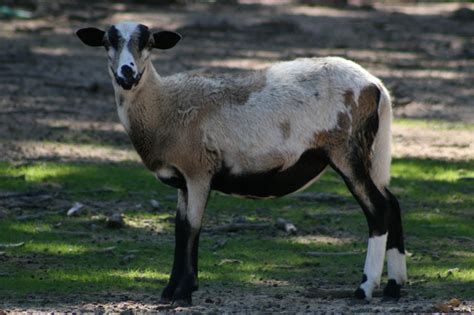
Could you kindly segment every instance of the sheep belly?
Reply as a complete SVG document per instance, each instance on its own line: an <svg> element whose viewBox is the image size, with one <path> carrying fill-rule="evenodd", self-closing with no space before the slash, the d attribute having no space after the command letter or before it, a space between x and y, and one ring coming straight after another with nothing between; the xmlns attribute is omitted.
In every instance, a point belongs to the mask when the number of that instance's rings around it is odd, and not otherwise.
<svg viewBox="0 0 474 315"><path fill-rule="evenodd" d="M328 163L326 155L324 151L320 149L311 149L304 152L295 164L284 170L277 168L267 171L249 174L231 174L229 168L223 167L219 172L214 175L211 185L212 189L228 194L239 195L247 197L259 198L276 197L287 195L300 189L317 177L326 167Z"/></svg>

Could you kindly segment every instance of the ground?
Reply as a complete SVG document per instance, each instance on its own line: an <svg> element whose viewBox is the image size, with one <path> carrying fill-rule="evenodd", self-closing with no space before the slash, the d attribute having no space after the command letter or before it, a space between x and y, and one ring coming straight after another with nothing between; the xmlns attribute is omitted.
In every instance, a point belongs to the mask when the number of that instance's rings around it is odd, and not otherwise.
<svg viewBox="0 0 474 315"><path fill-rule="evenodd" d="M74 37L74 30L86 26L103 27L125 19L139 21L155 29L175 29L185 37L174 50L155 53L154 65L162 75L197 69L212 72L235 72L261 68L278 61L302 57L337 55L353 59L386 82L394 98L394 154L392 188L402 203L408 250L409 283L400 302L386 301L377 296L370 304L352 301L352 291L360 280L366 246L366 224L360 211L336 174L330 171L310 189L310 199L291 197L262 201L244 200L213 194L206 215L200 255L201 288L194 296L194 307L176 310L197 312L248 311L427 312L436 310L469 311L474 302L474 234L472 230L474 199L474 109L474 23L455 14L459 3L397 6L377 5L371 10L278 5L207 6L168 7L119 4L109 5L99 0L86 8L63 1L45 8L36 19L0 21L0 187L0 310L93 311L107 310L168 311L157 299L167 279L172 260L174 191L159 184L143 169L118 121L103 49L86 48ZM278 217L291 221L298 227L297 235L289 235L273 226ZM109 229L104 218L115 212L124 213L125 228ZM263 225L261 229L225 230L228 222ZM74 202L83 202L85 211L77 218L64 215ZM446 304L453 298L460 299L460 306ZM148 200L158 200L162 206L153 208Z"/></svg>

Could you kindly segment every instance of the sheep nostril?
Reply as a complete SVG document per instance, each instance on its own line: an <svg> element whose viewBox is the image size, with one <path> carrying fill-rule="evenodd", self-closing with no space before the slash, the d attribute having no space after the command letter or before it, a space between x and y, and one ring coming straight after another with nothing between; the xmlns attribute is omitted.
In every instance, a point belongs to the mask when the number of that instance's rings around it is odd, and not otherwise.
<svg viewBox="0 0 474 315"><path fill-rule="evenodd" d="M129 66L127 65L123 65L121 68L121 72L124 77L128 79L129 79L133 78L134 74L134 73L133 69Z"/></svg>

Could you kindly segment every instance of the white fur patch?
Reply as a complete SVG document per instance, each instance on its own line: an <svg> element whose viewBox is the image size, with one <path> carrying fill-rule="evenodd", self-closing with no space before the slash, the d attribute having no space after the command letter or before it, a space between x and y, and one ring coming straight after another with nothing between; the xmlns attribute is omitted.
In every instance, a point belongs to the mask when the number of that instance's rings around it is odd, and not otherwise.
<svg viewBox="0 0 474 315"><path fill-rule="evenodd" d="M117 111L120 121L124 127L127 132L130 132L130 123L127 110L128 110L128 106L124 100L121 104L120 101L120 97L118 93L115 94L116 98Z"/></svg>
<svg viewBox="0 0 474 315"><path fill-rule="evenodd" d="M170 168L162 168L158 170L157 170L156 174L158 177L165 178L170 178L174 176L175 174L175 172Z"/></svg>
<svg viewBox="0 0 474 315"><path fill-rule="evenodd" d="M277 63L266 70L266 82L262 90L252 92L246 103L239 106L222 106L215 115L203 123L204 133L215 139L212 144L221 155L226 166L230 168L230 174L254 173L272 169L276 167L287 168L294 164L314 141L314 134L338 128L339 113L347 113L351 120L351 114L344 102L344 92L350 90L354 92L354 97L357 98L362 88L379 81L355 63L339 58L330 57L318 59L299 59L288 62ZM291 137L285 140L281 136L280 121L284 116L291 131Z"/></svg>
<svg viewBox="0 0 474 315"><path fill-rule="evenodd" d="M374 288L380 284L380 280L383 268L387 237L388 233L383 234L385 235L369 237L367 254L364 269L364 273L367 277L367 281L361 284L360 286L365 292L366 299L371 299Z"/></svg>
<svg viewBox="0 0 474 315"><path fill-rule="evenodd" d="M392 135L391 130L392 114L390 97L388 92L381 83L377 86L381 91L378 114L379 118L379 127L376 136L374 140L372 162L370 173L374 182L383 194L385 188L388 184L390 180L391 150Z"/></svg>
<svg viewBox="0 0 474 315"><path fill-rule="evenodd" d="M199 229L201 227L202 219L207 202L208 197L209 193L209 185L210 181L187 181L187 187L188 195L186 216L191 228L195 229Z"/></svg>
<svg viewBox="0 0 474 315"><path fill-rule="evenodd" d="M407 279L406 258L405 254L401 254L397 248L393 248L386 251L387 258L388 279L393 279L398 283L396 284L401 284L405 283Z"/></svg>
<svg viewBox="0 0 474 315"><path fill-rule="evenodd" d="M131 39L134 32L136 32L137 28L139 24L134 22L125 22L114 25L118 31L120 35L124 40L124 45L120 54L118 63L116 71L117 74L123 77L121 70L124 65L130 66L136 75L138 71L137 68L136 63L131 53L128 48L128 44Z"/></svg>

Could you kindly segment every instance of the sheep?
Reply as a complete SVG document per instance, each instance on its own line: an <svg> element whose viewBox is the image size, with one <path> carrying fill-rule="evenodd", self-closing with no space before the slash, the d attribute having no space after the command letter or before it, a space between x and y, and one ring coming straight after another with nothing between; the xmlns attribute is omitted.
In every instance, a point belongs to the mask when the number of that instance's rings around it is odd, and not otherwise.
<svg viewBox="0 0 474 315"><path fill-rule="evenodd" d="M391 159L391 125L392 113L389 93L380 80L355 63L339 57L307 58L277 63L265 69L236 75L212 75L193 72L163 77L157 73L150 59L152 49L170 49L182 39L180 35L171 31L151 32L147 26L130 22L124 22L112 26L106 31L91 27L78 30L76 34L85 45L106 48L108 59L108 68L113 84L118 115L143 163L162 182L177 189L178 197L175 227L175 248L174 261L169 281L161 294L161 303L170 303L176 306L191 305L193 292L198 289L198 245L203 215L211 190L253 198L279 197L304 189L319 177L328 166L334 169L342 178L362 209L368 223L369 233L367 254L361 282L354 293L356 298L370 300L375 287L379 285L385 256L387 254L388 282L383 292L386 297L399 299L401 286L406 280L406 263L400 209L397 199L388 189Z"/></svg>

